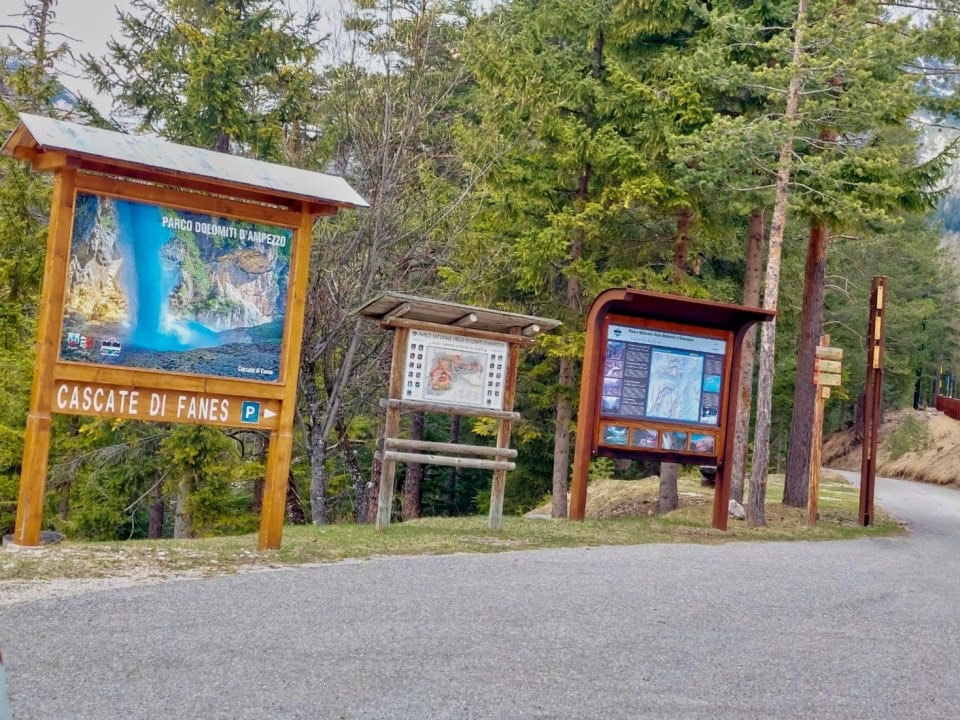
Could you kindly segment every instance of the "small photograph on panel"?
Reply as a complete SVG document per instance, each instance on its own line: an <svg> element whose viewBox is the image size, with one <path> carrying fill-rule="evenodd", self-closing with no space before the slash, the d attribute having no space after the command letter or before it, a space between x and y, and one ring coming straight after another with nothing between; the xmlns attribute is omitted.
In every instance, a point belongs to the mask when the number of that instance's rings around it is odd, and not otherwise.
<svg viewBox="0 0 960 720"><path fill-rule="evenodd" d="M718 415L719 411L717 407L713 407L703 406L701 410L700 422L704 424L714 425L718 425Z"/></svg>
<svg viewBox="0 0 960 720"><path fill-rule="evenodd" d="M705 375L704 377L703 388L704 392L715 393L719 393L721 388L721 375Z"/></svg>
<svg viewBox="0 0 960 720"><path fill-rule="evenodd" d="M653 429L640 428L633 430L631 445L639 447L652 448L657 448L658 432Z"/></svg>
<svg viewBox="0 0 960 720"><path fill-rule="evenodd" d="M715 454L716 450L716 437L711 434L699 434L695 433L691 435L690 449L694 452L707 453Z"/></svg>
<svg viewBox="0 0 960 720"><path fill-rule="evenodd" d="M604 425L602 431L602 442L611 445L627 445L628 433L628 428L624 426L608 425Z"/></svg>
<svg viewBox="0 0 960 720"><path fill-rule="evenodd" d="M622 391L622 379L618 378L604 378L603 383L603 395L621 395Z"/></svg>
<svg viewBox="0 0 960 720"><path fill-rule="evenodd" d="M619 396L603 396L601 403L601 411L607 413L617 413L620 411L621 399Z"/></svg>
<svg viewBox="0 0 960 720"><path fill-rule="evenodd" d="M667 431L661 432L661 448L667 450L686 450L687 432Z"/></svg>
<svg viewBox="0 0 960 720"><path fill-rule="evenodd" d="M604 373L604 377L622 378L624 366L624 344L621 342L612 342L608 344L605 360Z"/></svg>

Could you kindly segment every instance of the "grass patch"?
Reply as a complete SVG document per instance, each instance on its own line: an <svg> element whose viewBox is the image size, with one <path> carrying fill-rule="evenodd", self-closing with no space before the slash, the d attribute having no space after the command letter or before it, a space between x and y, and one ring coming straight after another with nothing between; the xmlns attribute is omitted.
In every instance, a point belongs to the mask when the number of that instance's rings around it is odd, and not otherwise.
<svg viewBox="0 0 960 720"><path fill-rule="evenodd" d="M66 543L41 549L0 553L0 581L47 580L57 578L100 578L134 576L145 580L182 575L218 575L255 567L321 563L378 556L436 555L458 553L485 553L527 549L676 542L713 544L738 541L833 540L901 533L901 526L880 511L875 525L867 529L857 525L858 491L842 480L825 477L821 485L820 522L814 529L805 526L805 510L781 506L782 478L771 476L768 487L767 528L749 528L745 522L731 519L727 533L711 529L712 489L701 487L695 478L682 477L679 488L683 502L678 510L662 516L618 517L580 522L552 521L506 517L499 533L488 530L486 517L432 518L394 524L384 533L369 525L286 526L280 551L258 552L256 535L177 541L127 541L120 543ZM628 500L620 487L615 495L617 503L632 502L648 508L643 499L656 491L656 482L637 481L638 499Z"/></svg>

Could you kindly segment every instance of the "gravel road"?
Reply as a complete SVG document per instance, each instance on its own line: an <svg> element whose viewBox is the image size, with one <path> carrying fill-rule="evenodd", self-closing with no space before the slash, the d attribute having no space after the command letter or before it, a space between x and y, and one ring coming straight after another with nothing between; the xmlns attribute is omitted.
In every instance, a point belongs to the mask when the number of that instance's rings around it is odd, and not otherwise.
<svg viewBox="0 0 960 720"><path fill-rule="evenodd" d="M877 500L912 527L908 536L847 542L644 546L372 560L161 584L25 603L0 609L0 634L17 720L178 718L183 719L402 718L406 719L637 718L960 718L960 492L900 481L880 480Z"/></svg>

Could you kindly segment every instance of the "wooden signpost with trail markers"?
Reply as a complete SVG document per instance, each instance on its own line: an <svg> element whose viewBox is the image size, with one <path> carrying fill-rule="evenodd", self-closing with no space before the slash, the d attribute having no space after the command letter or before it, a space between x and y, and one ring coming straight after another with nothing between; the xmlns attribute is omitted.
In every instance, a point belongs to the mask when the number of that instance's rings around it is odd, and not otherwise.
<svg viewBox="0 0 960 720"><path fill-rule="evenodd" d="M874 494L879 427L882 421L882 400L883 358L885 338L885 314L887 290L887 277L876 275L873 279L870 310L867 334L867 364L864 403L864 412L860 490L859 520L862 526L872 525L874 521Z"/></svg>
<svg viewBox="0 0 960 720"><path fill-rule="evenodd" d="M773 311L624 288L604 290L594 301L588 313L570 504L568 518L584 520L590 460L597 456L717 466L712 526L725 531L728 519L730 487L729 476L734 450L734 433L743 342L748 329L757 322L771 321L777 314Z"/></svg>
<svg viewBox="0 0 960 720"><path fill-rule="evenodd" d="M20 115L21 122L2 147L4 153L31 163L34 170L53 172L53 193L39 317L37 352L26 431L13 543L26 547L39 544L52 413L163 422L217 425L268 431L269 441L258 547L279 548L284 521L309 260L315 219L345 209L367 207L367 203L341 178L161 141L155 138L127 135L37 116Z"/></svg>
<svg viewBox="0 0 960 720"><path fill-rule="evenodd" d="M807 526L816 526L821 470L821 460L824 410L826 399L830 398L831 388L841 385L842 348L829 347L830 335L822 335L816 351L813 383L816 387L808 479Z"/></svg>
<svg viewBox="0 0 960 720"><path fill-rule="evenodd" d="M514 469L517 452L509 447L513 422L521 417L513 410L520 345L531 345L537 335L561 325L557 320L517 314L396 293L384 293L357 310L359 315L378 321L383 328L395 331L388 398L382 402L387 414L378 454L382 462L376 524L381 531L391 524L397 462L493 470L489 522L490 529L497 530L501 525L506 472ZM497 423L497 439L494 447L399 438L401 415L403 411L421 411L494 419Z"/></svg>

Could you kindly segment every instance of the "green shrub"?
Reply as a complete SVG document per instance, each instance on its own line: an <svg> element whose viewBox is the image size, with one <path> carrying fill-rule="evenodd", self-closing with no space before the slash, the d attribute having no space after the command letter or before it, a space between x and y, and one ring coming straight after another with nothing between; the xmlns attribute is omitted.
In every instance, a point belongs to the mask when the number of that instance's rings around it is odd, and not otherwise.
<svg viewBox="0 0 960 720"><path fill-rule="evenodd" d="M918 452L930 446L932 438L925 423L913 416L907 416L891 434L887 442L891 460L896 460L909 452Z"/></svg>

